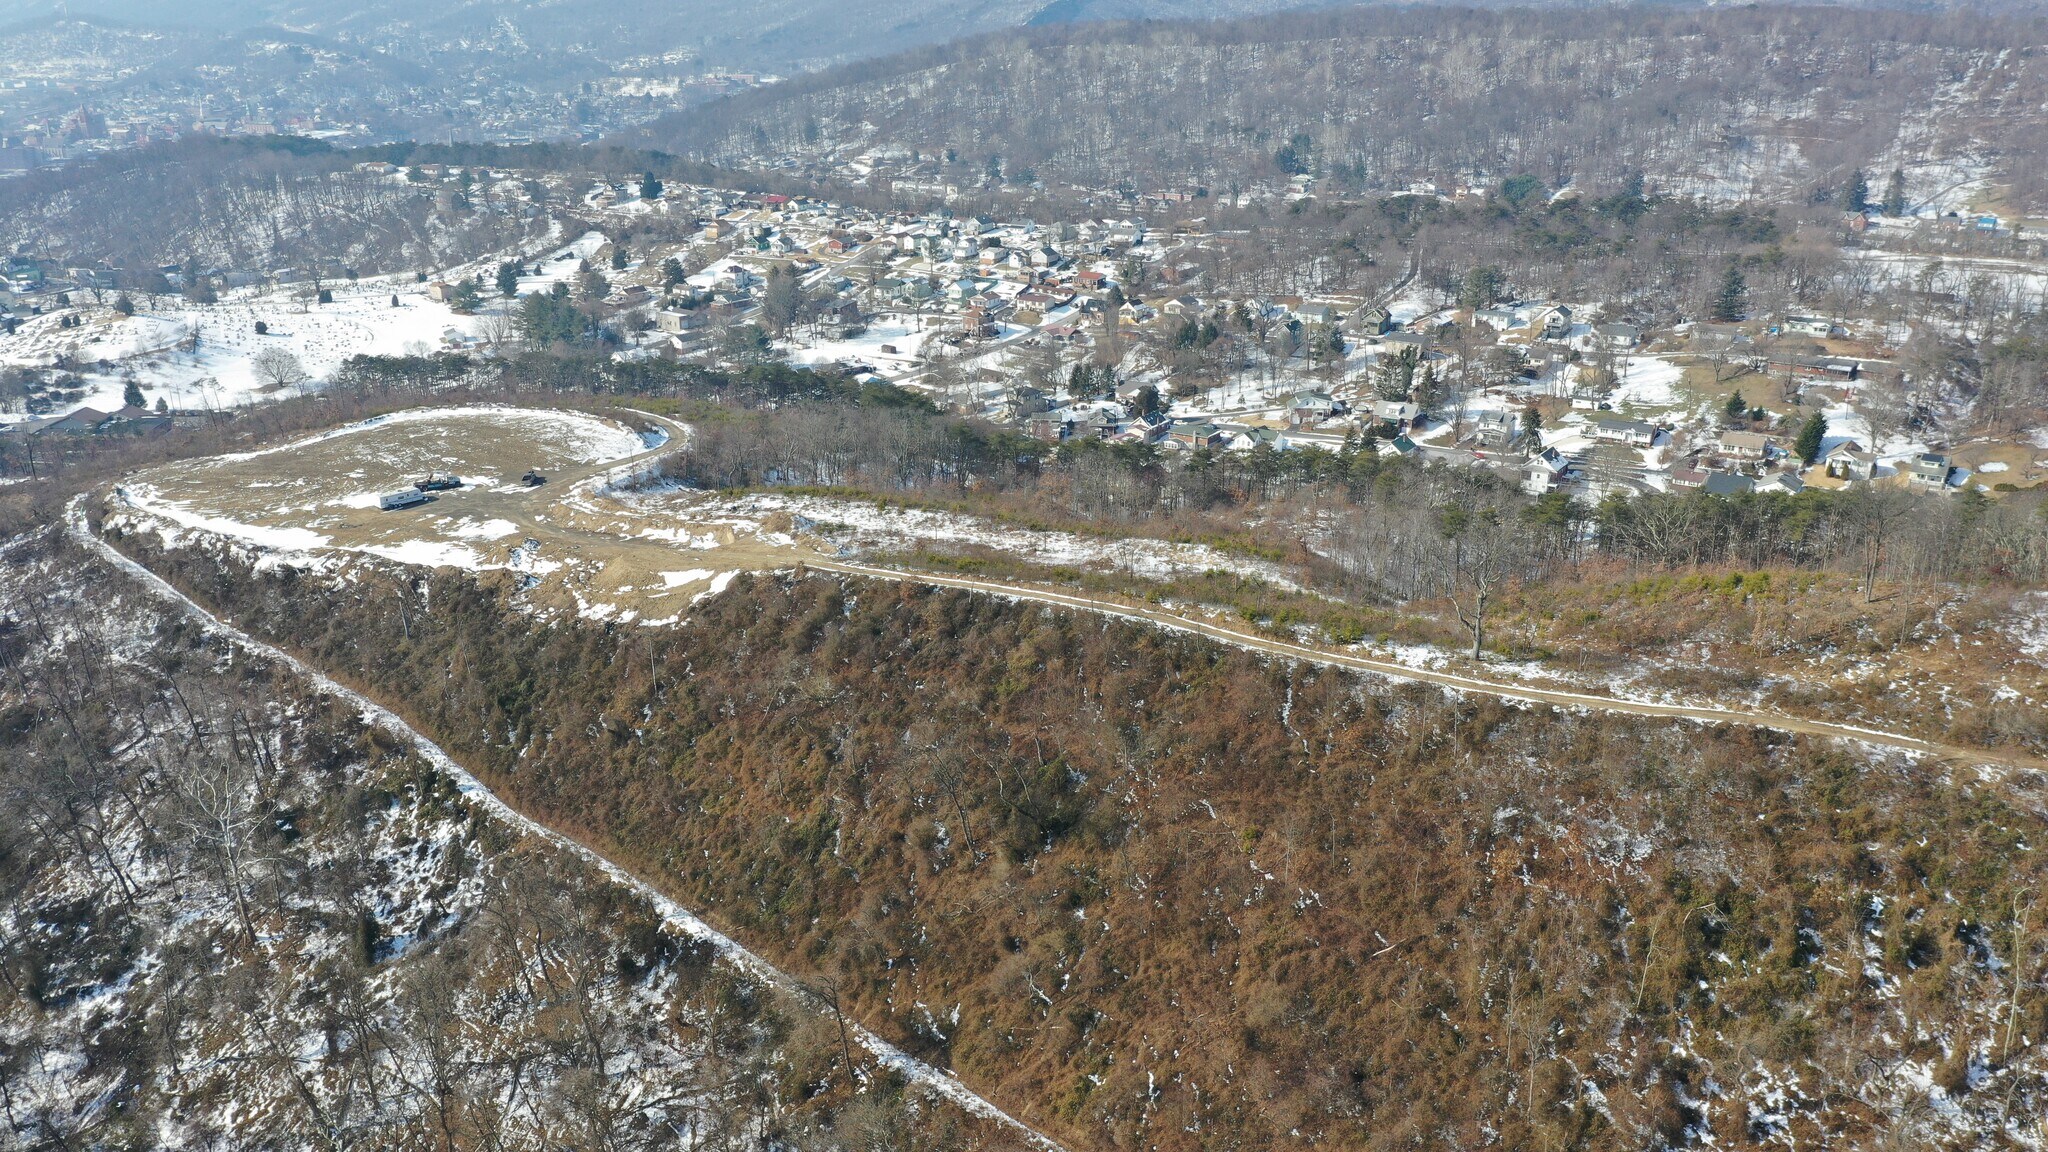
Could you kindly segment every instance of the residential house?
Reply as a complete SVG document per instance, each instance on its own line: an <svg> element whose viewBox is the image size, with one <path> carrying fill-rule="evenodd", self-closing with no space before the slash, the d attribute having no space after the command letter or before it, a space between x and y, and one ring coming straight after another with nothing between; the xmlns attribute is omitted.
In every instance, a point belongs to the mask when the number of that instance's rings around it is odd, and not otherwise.
<svg viewBox="0 0 2048 1152"><path fill-rule="evenodd" d="M936 293L930 282L924 278L916 277L885 284L884 289L893 297L904 302L915 304L930 300Z"/></svg>
<svg viewBox="0 0 2048 1152"><path fill-rule="evenodd" d="M174 422L168 414L160 414L142 406L128 405L110 414L95 430L99 435L147 435L169 430Z"/></svg>
<svg viewBox="0 0 2048 1152"><path fill-rule="evenodd" d="M1500 409L1485 409L1476 413L1474 420L1474 438L1480 445L1496 448L1510 447L1520 435L1519 421L1515 413Z"/></svg>
<svg viewBox="0 0 2048 1152"><path fill-rule="evenodd" d="M1177 421L1172 427L1169 436L1170 442L1189 448L1212 448L1220 446L1224 439L1224 433L1215 424L1199 420Z"/></svg>
<svg viewBox="0 0 2048 1152"><path fill-rule="evenodd" d="M1592 331L1594 344L1600 348L1612 351L1626 351L1636 348L1641 342L1642 332L1636 326L1624 323L1602 323L1594 326Z"/></svg>
<svg viewBox="0 0 2048 1152"><path fill-rule="evenodd" d="M1262 426L1231 426L1225 430L1224 448L1235 451L1248 451L1261 447L1280 450L1288 446L1283 432L1279 429Z"/></svg>
<svg viewBox="0 0 2048 1152"><path fill-rule="evenodd" d="M748 289L757 282L757 278L745 267L735 262L728 262L714 272L713 286L721 291L736 292Z"/></svg>
<svg viewBox="0 0 2048 1152"><path fill-rule="evenodd" d="M656 312L655 319L657 330L668 335L682 335L705 327L709 321L709 317L704 309L691 309L663 308Z"/></svg>
<svg viewBox="0 0 2048 1152"><path fill-rule="evenodd" d="M860 334L866 330L866 321L857 302L842 298L829 302L822 308L817 321L820 333L829 339L844 340Z"/></svg>
<svg viewBox="0 0 2048 1152"><path fill-rule="evenodd" d="M1595 439L1644 447L1653 445L1659 430L1657 426L1640 421L1609 415L1603 415L1593 419L1592 428Z"/></svg>
<svg viewBox="0 0 2048 1152"><path fill-rule="evenodd" d="M1578 410L1601 410L1610 407L1611 388L1598 388L1588 385L1578 385L1573 388L1570 395L1571 407Z"/></svg>
<svg viewBox="0 0 2048 1152"><path fill-rule="evenodd" d="M66 415L55 419L44 426L41 431L55 432L73 435L88 435L96 432L113 414L88 407L81 407Z"/></svg>
<svg viewBox="0 0 2048 1152"><path fill-rule="evenodd" d="M1163 412L1154 412L1147 415L1142 415L1128 426L1123 433L1118 434L1117 439L1126 439L1148 444L1156 444L1166 439L1169 435L1173 425L1172 419Z"/></svg>
<svg viewBox="0 0 2048 1152"><path fill-rule="evenodd" d="M1711 495L1727 497L1754 491L1755 481L1748 476L1711 470L1706 477L1702 490Z"/></svg>
<svg viewBox="0 0 2048 1152"><path fill-rule="evenodd" d="M1690 490L1702 488L1711 472L1690 463L1675 466L1669 471L1673 489Z"/></svg>
<svg viewBox="0 0 2048 1152"><path fill-rule="evenodd" d="M1070 409L1070 438L1080 438L1106 440L1114 436L1119 430L1121 422L1116 416L1099 408Z"/></svg>
<svg viewBox="0 0 2048 1152"><path fill-rule="evenodd" d="M1759 494L1781 493L1789 495L1801 492L1806 485L1797 471L1790 469L1772 472L1756 482L1754 489Z"/></svg>
<svg viewBox="0 0 2048 1152"><path fill-rule="evenodd" d="M1778 447L1776 440L1769 435L1746 431L1729 430L1720 432L1716 443L1721 454L1738 460L1761 461L1777 453Z"/></svg>
<svg viewBox="0 0 2048 1152"><path fill-rule="evenodd" d="M1325 392L1309 390L1296 393L1290 401L1288 417L1288 424L1293 427L1311 427L1330 418L1339 412L1341 405Z"/></svg>
<svg viewBox="0 0 2048 1152"><path fill-rule="evenodd" d="M1027 417L1048 411L1050 407L1050 400L1046 393L1035 387L1028 385L1017 385L1010 390L1008 398L1009 407L1018 417Z"/></svg>
<svg viewBox="0 0 2048 1152"><path fill-rule="evenodd" d="M1068 413L1063 410L1043 410L1027 414L1024 424L1026 434L1041 441L1058 442L1067 438L1071 427L1067 417Z"/></svg>
<svg viewBox="0 0 2048 1152"><path fill-rule="evenodd" d="M1809 316L1794 315L1785 317L1782 326L1784 332L1811 336L1819 338L1827 338L1832 335L1835 325L1833 321L1825 318Z"/></svg>
<svg viewBox="0 0 2048 1152"><path fill-rule="evenodd" d="M1511 308L1490 307L1476 310L1473 317L1474 324L1483 324L1498 331L1503 331L1516 327L1519 322L1518 312Z"/></svg>
<svg viewBox="0 0 2048 1152"><path fill-rule="evenodd" d="M1346 322L1351 331L1371 337L1383 335L1393 330L1395 326L1392 315L1388 309L1380 306L1365 306L1354 311Z"/></svg>
<svg viewBox="0 0 2048 1152"><path fill-rule="evenodd" d="M1863 450L1856 441L1850 440L1839 443L1826 451L1820 461L1826 475L1833 479L1847 483L1868 482L1876 477L1878 464L1876 455Z"/></svg>
<svg viewBox="0 0 2048 1152"><path fill-rule="evenodd" d="M976 338L986 338L995 336L999 331L999 327L985 308L976 306L966 309L962 316L962 330L966 336Z"/></svg>
<svg viewBox="0 0 2048 1152"><path fill-rule="evenodd" d="M1386 400L1378 400L1372 405L1371 414L1377 420L1404 427L1420 418L1420 406L1410 401Z"/></svg>
<svg viewBox="0 0 2048 1152"><path fill-rule="evenodd" d="M1822 357L1794 355L1762 358L1755 363L1762 370L1784 374L1795 378L1808 379L1856 381L1862 376L1862 365L1857 361L1839 357Z"/></svg>
<svg viewBox="0 0 2048 1152"><path fill-rule="evenodd" d="M1573 315L1569 307L1562 305L1557 305L1540 310L1535 320L1541 339L1549 341L1558 341L1566 339L1571 333L1573 322Z"/></svg>
<svg viewBox="0 0 2048 1152"><path fill-rule="evenodd" d="M1935 453L1924 453L1914 457L1906 466L1905 472L1909 485L1940 490L1947 487L1952 469L1952 462L1946 455Z"/></svg>
<svg viewBox="0 0 2048 1152"><path fill-rule="evenodd" d="M1570 471L1569 460L1553 448L1545 448L1525 462L1522 469L1522 490L1531 495L1542 495L1565 483Z"/></svg>

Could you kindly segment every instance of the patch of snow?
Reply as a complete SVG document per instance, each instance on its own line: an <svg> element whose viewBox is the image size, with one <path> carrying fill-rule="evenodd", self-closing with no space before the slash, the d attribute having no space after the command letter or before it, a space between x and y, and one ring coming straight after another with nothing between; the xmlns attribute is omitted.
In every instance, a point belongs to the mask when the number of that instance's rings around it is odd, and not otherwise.
<svg viewBox="0 0 2048 1152"><path fill-rule="evenodd" d="M464 518L447 529L448 534L461 539L495 540L520 532L519 526L510 521L499 519L492 519L479 522Z"/></svg>
<svg viewBox="0 0 2048 1152"><path fill-rule="evenodd" d="M474 571L488 567L484 557L468 546L438 541L408 541L397 544L371 544L359 546L356 550L406 564L430 567L456 567Z"/></svg>

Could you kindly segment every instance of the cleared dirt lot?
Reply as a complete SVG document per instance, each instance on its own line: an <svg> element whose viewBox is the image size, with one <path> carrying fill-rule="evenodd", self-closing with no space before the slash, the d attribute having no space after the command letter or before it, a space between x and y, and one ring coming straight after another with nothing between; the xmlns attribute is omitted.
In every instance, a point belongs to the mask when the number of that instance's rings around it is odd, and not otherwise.
<svg viewBox="0 0 2048 1152"><path fill-rule="evenodd" d="M188 530L219 534L314 564L351 551L412 564L512 572L535 608L571 610L595 618L671 618L698 595L720 588L738 569L787 566L797 560L796 540L726 516L715 523L691 523L688 504L666 503L654 538L637 539L638 530L656 527L646 516L628 528L608 485L659 455L684 429L649 417L646 433L609 419L573 411L480 407L412 410L352 425L265 451L183 462L132 476L115 495L129 514L173 535ZM451 473L463 482L417 507L384 512L377 499L431 473ZM529 487L519 477L530 468L544 473L547 483Z"/></svg>
<svg viewBox="0 0 2048 1152"><path fill-rule="evenodd" d="M514 573L526 604L542 612L562 611L593 619L658 622L680 619L695 600L721 589L740 570L783 569L922 547L988 550L1052 568L1117 570L1153 578L1223 569L1283 586L1289 583L1277 566L1192 544L1011 529L974 516L882 506L864 501L763 493L740 496L624 483L689 433L685 426L638 414L645 431L582 412L482 407L410 410L333 430L273 449L174 464L130 477L116 495L130 516L160 532L200 531L237 539L312 566L353 551L405 563ZM464 482L415 507L385 512L377 498L430 473L452 473ZM519 481L529 467L547 475L537 488Z"/></svg>

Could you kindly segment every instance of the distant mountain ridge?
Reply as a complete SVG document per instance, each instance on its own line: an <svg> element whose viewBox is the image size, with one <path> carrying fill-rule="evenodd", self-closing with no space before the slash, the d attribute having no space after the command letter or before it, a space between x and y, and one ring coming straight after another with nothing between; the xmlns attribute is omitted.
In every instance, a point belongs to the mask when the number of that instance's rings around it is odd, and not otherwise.
<svg viewBox="0 0 2048 1152"><path fill-rule="evenodd" d="M2044 21L1870 11L1847 36L1840 11L1825 7L1585 9L1362 8L1285 13L1225 22L1130 22L1029 27L832 69L664 118L627 139L720 164L846 173L884 156L897 173L969 187L998 170L1006 181L1158 189L1206 187L1217 192L1303 175L1338 193L1533 174L1550 190L1615 188L1640 174L1654 189L1724 201L1823 198L1857 168L1906 169L1911 184L2012 184L2025 198L2041 195L2048 130L2048 62L2027 47L2048 41Z"/></svg>
<svg viewBox="0 0 2048 1152"><path fill-rule="evenodd" d="M403 55L412 50L424 55L461 48L614 61L640 56L690 52L715 66L800 70L857 60L998 29L1092 21L1232 18L1332 6L1316 0L941 0L912 9L895 0L797 0L680 4L665 0L622 0L601 6L554 0L480 0L425 6L394 0L366 0L340 5L314 0L223 0L216 4L166 6L155 0L26 0L11 7L24 20L60 13L120 20L144 26L231 31L267 25L354 40ZM2035 10L2032 0L1988 0L1967 4L1946 0L1855 0L1844 7L1947 11L1961 9L2019 14ZM1535 6L1606 7L1569 0L1540 0Z"/></svg>

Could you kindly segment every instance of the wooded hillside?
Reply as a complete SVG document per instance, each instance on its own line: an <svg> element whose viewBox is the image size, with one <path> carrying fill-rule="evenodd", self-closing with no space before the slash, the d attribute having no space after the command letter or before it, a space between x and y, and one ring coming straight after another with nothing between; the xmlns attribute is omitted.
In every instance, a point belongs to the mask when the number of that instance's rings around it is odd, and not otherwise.
<svg viewBox="0 0 2048 1152"><path fill-rule="evenodd" d="M964 186L992 172L1008 182L1147 190L1207 187L1214 196L1299 173L1327 179L1333 190L1402 188L1409 181L1533 175L1550 187L1606 193L1639 172L1667 192L1802 200L1865 164L1973 162L2003 168L2026 199L2041 195L2046 72L2027 46L2047 40L2039 20L1949 18L1817 8L1478 10L1423 7L1294 13L1235 22L1094 24L1006 32L845 67L672 115L634 138L726 163L847 158L878 148L915 153Z"/></svg>
<svg viewBox="0 0 2048 1152"><path fill-rule="evenodd" d="M1927 1146L1964 1132L2033 1132L2044 1112L2048 945L2032 907L2043 782L1774 736L1528 709L1257 658L1185 636L969 595L811 577L742 577L677 630L535 625L470 576L362 567L341 583L189 549L161 553L139 538L122 543L205 599L400 707L521 808L594 844L788 966L812 973L861 1018L1077 1147L1270 1148L1298 1139L1359 1148L1425 1145L1606 1148L1820 1139Z"/></svg>

